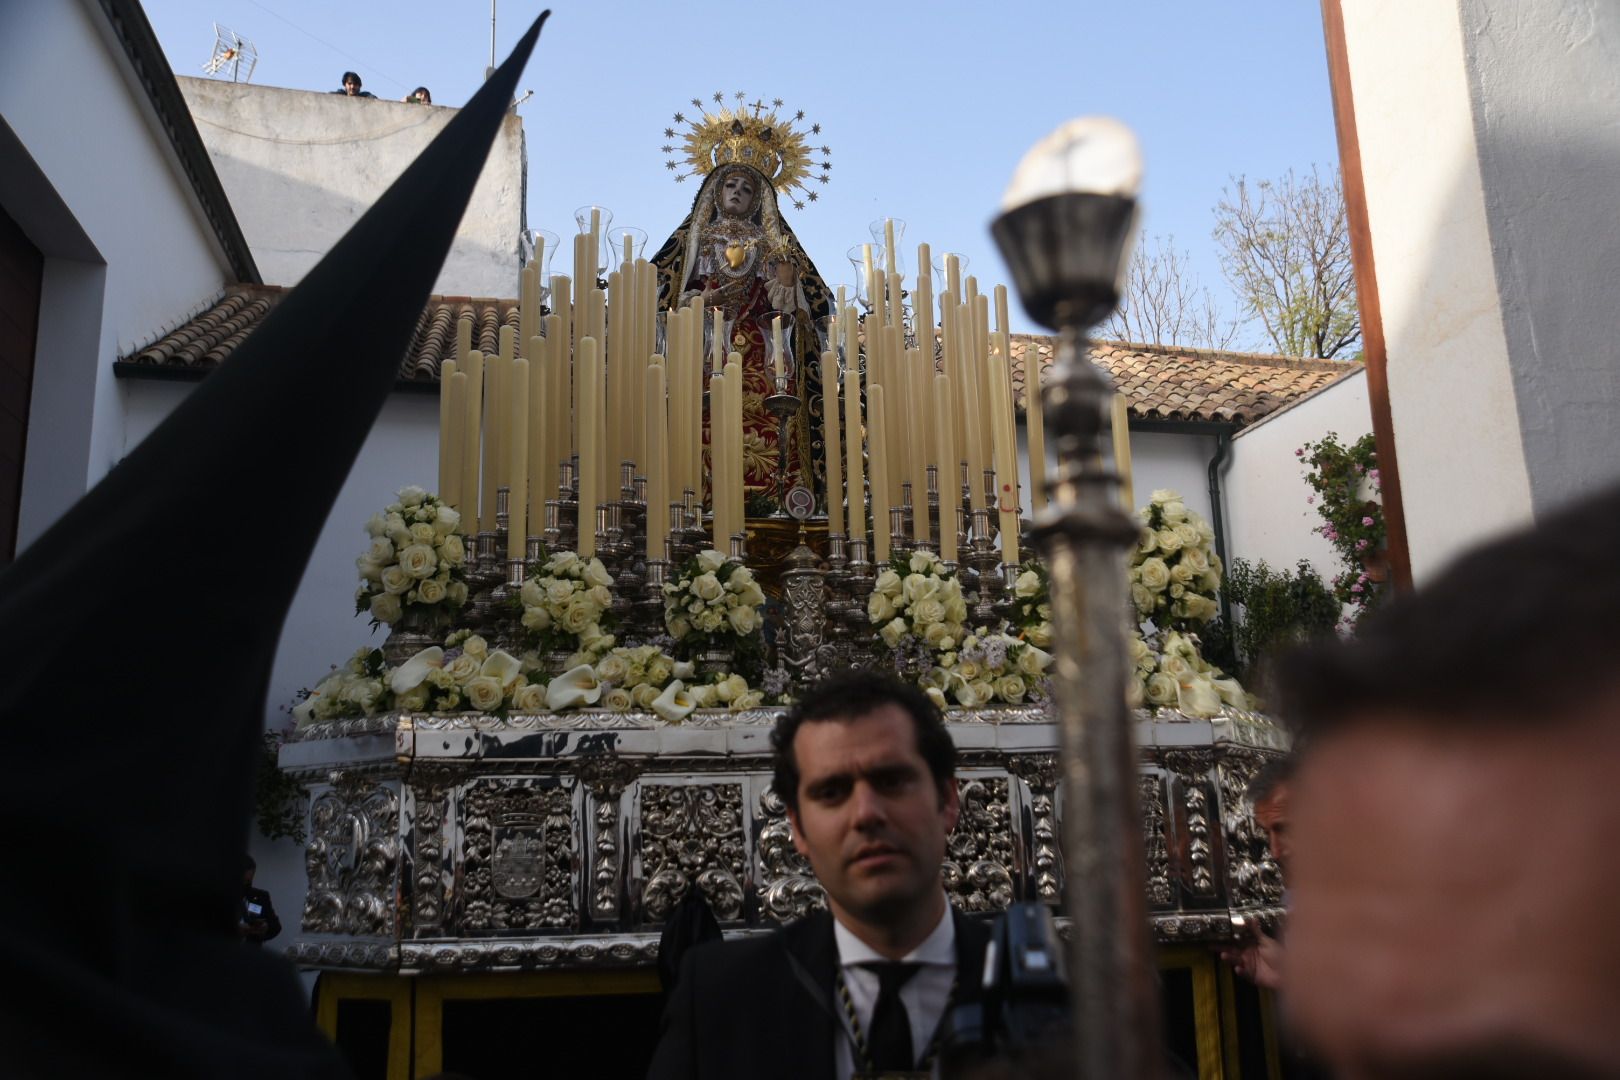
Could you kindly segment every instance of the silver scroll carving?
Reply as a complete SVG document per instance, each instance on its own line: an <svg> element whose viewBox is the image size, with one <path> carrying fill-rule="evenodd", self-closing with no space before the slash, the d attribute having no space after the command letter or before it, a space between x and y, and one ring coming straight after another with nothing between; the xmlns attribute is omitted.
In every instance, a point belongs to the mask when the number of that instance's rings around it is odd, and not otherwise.
<svg viewBox="0 0 1620 1080"><path fill-rule="evenodd" d="M1062 898L1063 874L1060 828L1055 807L1058 772L1057 755L1048 753L1022 753L1008 756L1007 763L1010 772L1024 781L1030 789L1031 833L1031 864L1035 899L1049 903L1058 903Z"/></svg>
<svg viewBox="0 0 1620 1080"><path fill-rule="evenodd" d="M1267 758L1256 751L1230 749L1217 761L1217 776L1222 806L1221 819L1226 838L1228 884L1231 903L1235 906L1269 906L1281 904L1283 888L1281 871L1271 856L1267 838L1254 819L1246 787Z"/></svg>
<svg viewBox="0 0 1620 1080"><path fill-rule="evenodd" d="M467 774L465 768L428 763L414 766L409 781L414 807L411 846L411 902L405 907L407 923L417 934L432 935L441 929L446 918L454 872L446 863L445 829L450 795Z"/></svg>
<svg viewBox="0 0 1620 1080"><path fill-rule="evenodd" d="M640 858L646 880L641 899L645 919L661 924L693 884L702 889L719 921L734 921L742 919L746 854L741 784L664 785L643 783L640 788Z"/></svg>
<svg viewBox="0 0 1620 1080"><path fill-rule="evenodd" d="M363 935L391 935L395 928L395 878L399 854L398 840L399 798L395 790L361 774L335 773L330 788L313 798L310 810L310 840L304 851L308 886L301 927L306 932Z"/></svg>
<svg viewBox="0 0 1620 1080"><path fill-rule="evenodd" d="M1163 778L1157 773L1139 775L1140 809L1144 842L1147 897L1151 907L1171 907L1173 902L1173 892L1171 883L1169 846L1166 837L1166 822L1167 814Z"/></svg>
<svg viewBox="0 0 1620 1080"><path fill-rule="evenodd" d="M461 888L458 923L462 934L509 930L576 927L577 919L573 897L573 871L576 854L571 789L560 780L486 779L469 784L461 798L462 816Z"/></svg>
<svg viewBox="0 0 1620 1080"><path fill-rule="evenodd" d="M620 842L620 800L625 789L637 772L630 763L616 756L605 755L587 758L577 767L580 780L588 789L592 798L592 860L589 907L591 916L596 919L613 920L618 917L622 870Z"/></svg>
<svg viewBox="0 0 1620 1080"><path fill-rule="evenodd" d="M760 898L764 915L777 922L786 924L826 905L825 891L816 879L807 859L800 855L793 844L791 824L786 815L785 805L772 786L766 786L758 800L760 819L765 822L760 831L758 843L761 874Z"/></svg>
<svg viewBox="0 0 1620 1080"><path fill-rule="evenodd" d="M946 858L942 866L942 876L946 890L956 906L966 913L1004 910L1013 900L1013 882L1010 869L1013 864L1014 854L1006 778L977 778L962 781L959 788L960 812L956 826L947 840Z"/></svg>
<svg viewBox="0 0 1620 1080"><path fill-rule="evenodd" d="M1164 764L1175 773L1181 791L1182 809L1185 815L1185 852L1183 868L1183 884L1189 893L1201 897L1213 897L1217 891L1213 865L1214 855L1207 778L1214 761L1210 750L1185 750L1177 749L1164 752Z"/></svg>

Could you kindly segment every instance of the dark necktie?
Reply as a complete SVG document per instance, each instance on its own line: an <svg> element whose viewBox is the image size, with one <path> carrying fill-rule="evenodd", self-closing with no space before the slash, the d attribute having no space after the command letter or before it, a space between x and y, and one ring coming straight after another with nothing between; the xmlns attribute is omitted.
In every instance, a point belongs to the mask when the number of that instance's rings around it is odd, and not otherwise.
<svg viewBox="0 0 1620 1080"><path fill-rule="evenodd" d="M915 1053L912 1041L910 1019L900 996L901 989L921 966L913 963L883 962L863 965L879 977L879 993L872 1014L868 1044L873 1066L879 1072L907 1071L915 1068Z"/></svg>

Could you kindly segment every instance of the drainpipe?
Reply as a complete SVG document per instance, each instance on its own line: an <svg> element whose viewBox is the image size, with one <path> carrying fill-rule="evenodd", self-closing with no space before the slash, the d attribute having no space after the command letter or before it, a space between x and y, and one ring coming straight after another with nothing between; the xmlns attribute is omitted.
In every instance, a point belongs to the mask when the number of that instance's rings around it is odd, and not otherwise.
<svg viewBox="0 0 1620 1080"><path fill-rule="evenodd" d="M1231 444L1231 431L1223 430L1216 433L1216 451L1208 466L1208 493L1210 501L1215 548L1224 570L1227 564L1220 478L1221 466L1225 463ZM1222 622L1230 634L1231 624L1230 604L1225 588L1220 591L1219 602Z"/></svg>

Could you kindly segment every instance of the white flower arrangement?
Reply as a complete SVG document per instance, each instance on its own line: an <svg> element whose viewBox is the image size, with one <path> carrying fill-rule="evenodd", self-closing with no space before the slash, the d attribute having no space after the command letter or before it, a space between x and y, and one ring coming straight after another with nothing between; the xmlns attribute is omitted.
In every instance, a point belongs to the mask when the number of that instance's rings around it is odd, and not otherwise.
<svg viewBox="0 0 1620 1080"><path fill-rule="evenodd" d="M483 713L530 712L544 707L545 687L529 684L522 660L502 650L490 650L485 639L468 631L459 631L446 639L448 649L435 646L422 650L388 674L388 683L394 709L413 712L451 712L469 710Z"/></svg>
<svg viewBox="0 0 1620 1080"><path fill-rule="evenodd" d="M533 643L543 651L568 651L573 654L568 667L592 663L614 646L615 638L609 631L613 624L611 613L613 579L598 558L583 559L572 550L551 555L539 572L522 584L518 600L522 610L521 620Z"/></svg>
<svg viewBox="0 0 1620 1080"><path fill-rule="evenodd" d="M1213 551L1214 531L1201 516L1187 509L1178 493L1168 489L1153 490L1149 503L1138 514L1142 529L1139 544L1131 553L1128 580L1132 601L1141 618L1150 619L1161 629L1187 629L1207 622L1219 612L1216 595L1221 583L1222 563Z"/></svg>
<svg viewBox="0 0 1620 1080"><path fill-rule="evenodd" d="M362 583L356 595L356 612L370 614L373 625L397 625L408 612L428 616L433 623L442 623L467 602L466 555L463 539L458 533L460 513L420 487L408 486L398 491L398 500L368 520L365 527L371 539L369 549L356 560Z"/></svg>
<svg viewBox="0 0 1620 1080"><path fill-rule="evenodd" d="M1132 704L1158 708L1173 708L1188 716L1206 718L1218 715L1223 705L1241 709L1253 709L1253 699L1235 679L1227 677L1221 669L1204 660L1193 637L1174 631L1163 633L1156 649L1140 635L1133 635L1127 645L1134 669L1134 677L1128 687Z"/></svg>
<svg viewBox="0 0 1620 1080"><path fill-rule="evenodd" d="M364 717L386 711L390 698L386 678L386 670L381 650L367 647L359 649L343 666L333 668L291 711L300 726L315 722Z"/></svg>
<svg viewBox="0 0 1620 1080"><path fill-rule="evenodd" d="M707 645L732 645L757 638L763 625L760 609L765 602L765 595L747 566L728 561L718 550L702 550L681 568L677 576L663 586L665 601L664 619L667 632L686 649Z"/></svg>
<svg viewBox="0 0 1620 1080"><path fill-rule="evenodd" d="M1043 650L1051 647L1053 635L1051 621L1052 615L1048 572L1043 564L1032 559L1025 562L1014 583L1014 623L1019 638Z"/></svg>
<svg viewBox="0 0 1620 1080"><path fill-rule="evenodd" d="M1048 694L1046 673L1052 662L1053 656L1033 644L1003 630L970 632L963 640L959 649L944 654L937 665L924 674L920 685L941 709L951 700L962 706L971 707L996 703L1016 704L1033 701L1044 701Z"/></svg>
<svg viewBox="0 0 1620 1080"><path fill-rule="evenodd" d="M936 656L955 650L964 638L968 611L957 577L938 556L928 552L915 552L909 555L895 554L891 560L891 565L878 575L868 600L868 615L883 642L891 651L902 650L912 638Z"/></svg>

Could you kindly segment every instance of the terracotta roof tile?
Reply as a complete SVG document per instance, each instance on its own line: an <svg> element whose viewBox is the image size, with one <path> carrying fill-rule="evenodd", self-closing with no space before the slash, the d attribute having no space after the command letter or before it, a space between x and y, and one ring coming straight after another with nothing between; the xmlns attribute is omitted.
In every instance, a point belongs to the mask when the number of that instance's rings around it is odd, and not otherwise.
<svg viewBox="0 0 1620 1080"><path fill-rule="evenodd" d="M225 361L288 291L275 286L231 286L214 305L157 341L125 358L127 364L171 367L209 368ZM434 383L438 381L442 359L454 355L456 326L464 312L474 315L474 347L489 353L499 348L499 330L502 325L520 325L517 300L432 296L419 319L411 341L400 363L399 378L404 382Z"/></svg>
<svg viewBox="0 0 1620 1080"><path fill-rule="evenodd" d="M1111 373L1117 387L1127 395L1131 416L1146 420L1224 422L1243 427L1361 368L1359 362L1310 360L1267 355L1111 342L1093 342L1093 357ZM154 343L125 358L130 364L205 369L225 361L287 291L271 286L231 286L213 306ZM429 299L400 365L400 381L425 384L438 382L441 361L454 352L456 324L465 312L474 316L474 346L485 352L497 351L500 326L520 323L517 300L435 296ZM1033 348L1045 377L1054 359L1055 339L1043 336L1013 335L1013 386L1018 409L1026 407L1022 357Z"/></svg>
<svg viewBox="0 0 1620 1080"><path fill-rule="evenodd" d="M1362 368L1360 362L1292 358L1280 356L1103 341L1092 342L1092 357L1113 377L1116 387L1126 395L1131 417L1148 420L1221 422L1245 426ZM1022 360L1029 349L1035 349L1044 381L1048 377L1055 351L1054 338L1031 335L1012 336L1014 394L1020 411L1026 407Z"/></svg>

